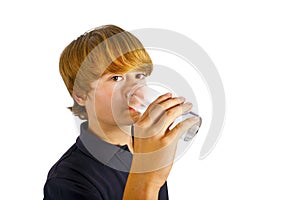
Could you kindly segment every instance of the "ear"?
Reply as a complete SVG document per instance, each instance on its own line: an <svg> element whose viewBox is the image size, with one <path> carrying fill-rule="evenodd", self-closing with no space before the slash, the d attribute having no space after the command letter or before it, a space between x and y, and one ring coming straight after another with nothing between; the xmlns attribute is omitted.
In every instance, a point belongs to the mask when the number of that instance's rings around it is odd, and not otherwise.
<svg viewBox="0 0 300 200"><path fill-rule="evenodd" d="M75 101L81 106L85 106L86 99L85 96L80 96L74 92L72 92L72 96Z"/></svg>

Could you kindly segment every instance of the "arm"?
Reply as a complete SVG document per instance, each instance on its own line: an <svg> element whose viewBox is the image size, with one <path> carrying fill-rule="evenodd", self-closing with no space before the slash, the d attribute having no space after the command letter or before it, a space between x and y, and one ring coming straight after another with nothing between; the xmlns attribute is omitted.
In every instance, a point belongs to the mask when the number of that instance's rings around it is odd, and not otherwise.
<svg viewBox="0 0 300 200"><path fill-rule="evenodd" d="M151 200L158 199L158 194L161 186L153 184L152 186L148 181L147 183L146 179L147 175L134 173L130 173L128 177L124 193L123 198L123 200Z"/></svg>
<svg viewBox="0 0 300 200"><path fill-rule="evenodd" d="M123 196L123 200L136 200L141 199L150 200L154 200L158 198L158 194L161 187L166 181L172 167L179 138L191 127L195 124L199 122L199 118L190 118L178 123L171 131L169 128L176 118L182 115L182 114L191 110L192 106L191 104L185 103L183 98L172 98L170 94L166 94L161 96L152 103L149 106L145 112L135 124L134 129L133 157L130 174L129 174Z"/></svg>

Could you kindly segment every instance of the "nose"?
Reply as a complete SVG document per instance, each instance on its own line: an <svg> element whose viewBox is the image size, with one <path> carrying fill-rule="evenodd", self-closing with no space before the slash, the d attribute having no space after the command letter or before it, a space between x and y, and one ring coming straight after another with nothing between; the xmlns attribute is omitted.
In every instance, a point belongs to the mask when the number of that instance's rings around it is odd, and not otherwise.
<svg viewBox="0 0 300 200"><path fill-rule="evenodd" d="M126 85L125 89L124 87L124 92L125 96L127 99L127 100L133 96L135 96L140 95L137 92L137 88L139 88L145 85L144 83L137 82L130 84Z"/></svg>
<svg viewBox="0 0 300 200"><path fill-rule="evenodd" d="M137 108L145 107L147 104L147 102L144 89L145 84L138 84L131 88L131 89L127 94L127 102L128 106L129 106L137 110L139 109Z"/></svg>
<svg viewBox="0 0 300 200"><path fill-rule="evenodd" d="M136 88L142 86L140 85L144 85L144 83L138 80L126 79L128 80L124 81L122 87L123 93L126 99L128 100L129 97L132 96L135 89Z"/></svg>

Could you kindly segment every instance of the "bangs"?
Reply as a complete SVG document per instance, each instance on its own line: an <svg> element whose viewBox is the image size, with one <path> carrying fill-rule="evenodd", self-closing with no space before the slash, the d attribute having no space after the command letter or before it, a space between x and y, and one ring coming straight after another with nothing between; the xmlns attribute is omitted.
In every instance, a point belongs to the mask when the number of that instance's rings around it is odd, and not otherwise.
<svg viewBox="0 0 300 200"><path fill-rule="evenodd" d="M144 50L138 50L130 52L127 53L121 56L112 62L103 73L103 75L110 73L119 74L124 74L128 72L135 72L139 71L144 72L148 76L152 73L153 67L152 61L150 57L147 52L143 49Z"/></svg>
<svg viewBox="0 0 300 200"><path fill-rule="evenodd" d="M152 61L149 55L142 44L135 36L125 30L124 32L119 33L112 36L103 41L103 47L101 52L105 52L105 58L102 57L102 64L106 63L106 67L103 71L102 75L109 73L118 73L122 74L126 73L130 71L142 71L149 75L151 74L153 67Z"/></svg>

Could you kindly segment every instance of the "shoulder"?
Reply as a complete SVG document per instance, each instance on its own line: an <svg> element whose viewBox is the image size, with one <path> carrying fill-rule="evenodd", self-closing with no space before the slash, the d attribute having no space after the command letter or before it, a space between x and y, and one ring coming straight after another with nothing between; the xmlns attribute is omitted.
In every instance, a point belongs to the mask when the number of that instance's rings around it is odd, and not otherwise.
<svg viewBox="0 0 300 200"><path fill-rule="evenodd" d="M85 200L99 200L103 199L101 195L96 189L85 184L79 181L73 180L67 180L69 179L55 177L50 179L46 181L46 183L44 187L44 200L72 200L76 199Z"/></svg>
<svg viewBox="0 0 300 200"><path fill-rule="evenodd" d="M62 178L80 180L84 182L94 178L94 174L97 173L97 174L102 171L101 168L103 168L103 164L97 160L87 152L88 151L84 149L83 150L79 140L77 140L76 143L71 146L61 157L51 168L48 174L47 179L48 180L54 178Z"/></svg>
<svg viewBox="0 0 300 200"><path fill-rule="evenodd" d="M100 165L94 159L87 155L78 148L76 143L69 148L57 162L53 165L48 174L46 182L44 186L44 200L58 199L62 199L66 200L71 199L88 199L92 200L97 199L101 199L101 193L92 181L93 173L95 166Z"/></svg>
<svg viewBox="0 0 300 200"><path fill-rule="evenodd" d="M101 167L101 163L96 160L91 156L79 148L77 143L74 143L61 157L51 168L48 174L47 180L54 178L64 178L71 179L75 178L76 180L79 179L88 179L88 175L94 172L94 168L98 168Z"/></svg>

